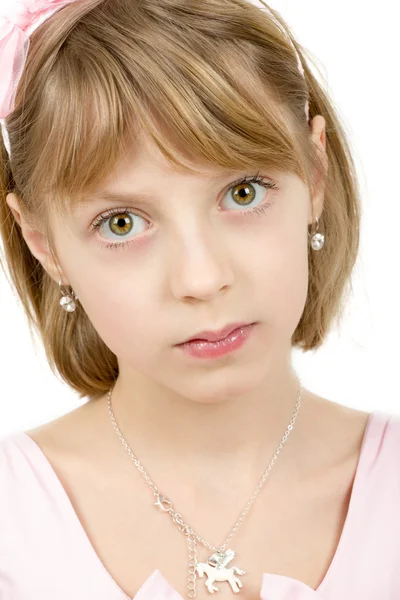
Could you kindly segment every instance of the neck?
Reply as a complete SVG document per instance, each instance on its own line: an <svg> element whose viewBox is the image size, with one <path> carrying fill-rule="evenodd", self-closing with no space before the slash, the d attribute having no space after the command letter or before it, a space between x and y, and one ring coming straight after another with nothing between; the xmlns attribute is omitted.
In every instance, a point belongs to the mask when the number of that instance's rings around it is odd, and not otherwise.
<svg viewBox="0 0 400 600"><path fill-rule="evenodd" d="M128 444L145 469L159 477L161 470L165 480L172 477L191 482L195 479L199 486L212 485L212 480L226 476L226 482L233 486L258 480L266 469L285 433L294 413L299 393L299 381L290 364L270 373L257 385L248 385L246 390L225 397L214 395L212 399L200 399L194 388L191 398L182 396L137 373L132 377L129 370L120 369L120 374L111 394L112 409L118 426ZM293 452L298 453L297 438L301 444L298 432L302 407L308 397L308 392L302 388L299 411L295 426L286 443L288 448L282 453L285 459L278 458L279 463L292 464Z"/></svg>

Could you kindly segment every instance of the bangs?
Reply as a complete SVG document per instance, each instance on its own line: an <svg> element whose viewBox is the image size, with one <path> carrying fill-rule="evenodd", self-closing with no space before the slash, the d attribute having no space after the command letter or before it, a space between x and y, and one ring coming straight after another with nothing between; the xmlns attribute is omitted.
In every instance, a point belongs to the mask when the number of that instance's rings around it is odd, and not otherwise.
<svg viewBox="0 0 400 600"><path fill-rule="evenodd" d="M196 173L195 165L232 170L268 167L275 170L297 173L302 179L307 178L307 148L300 142L308 130L305 115L297 121L283 103L276 85L271 85L273 61L267 62L268 49L267 24L271 20L260 9L242 2L222 2L219 14L213 2L187 3L191 10L185 13L185 3L178 2L155 6L150 3L102 1L75 24L62 44L40 93L37 118L30 131L31 143L43 149L32 173L31 182L33 197L48 195L51 199L51 208L62 213L72 210L112 172L120 159L128 152L133 156L145 135L155 144L172 167ZM60 12L48 26L57 28L57 22L74 12L72 4ZM123 27L121 21L121 4L127 12L127 25ZM196 21L190 18L196 9ZM49 35L42 27L41 36Z"/></svg>

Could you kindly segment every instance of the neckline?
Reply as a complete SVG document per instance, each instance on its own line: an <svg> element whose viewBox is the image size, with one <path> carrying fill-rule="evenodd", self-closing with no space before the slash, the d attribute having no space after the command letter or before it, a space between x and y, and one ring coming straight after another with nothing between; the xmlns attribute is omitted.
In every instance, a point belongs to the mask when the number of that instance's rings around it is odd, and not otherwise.
<svg viewBox="0 0 400 600"><path fill-rule="evenodd" d="M334 569L337 568L340 559L345 553L345 544L350 536L350 531L352 524L351 518L356 509L361 491L361 481L366 469L367 453L368 444L373 428L373 424L380 424L382 428L388 417L379 411L373 411L369 413L363 436L357 463L346 516L345 520L334 555L330 563L323 579L315 591L318 595L324 589L325 589L333 578Z"/></svg>
<svg viewBox="0 0 400 600"><path fill-rule="evenodd" d="M55 495L63 507L72 527L74 528L77 540L85 546L88 559L95 569L99 571L110 584L110 593L116 593L124 600L141 600L142 596L157 578L168 591L177 593L177 599L182 597L170 585L159 569L155 568L140 587L133 598L127 595L120 587L106 568L91 542L86 531L83 526L61 481L41 447L26 432L18 432L14 435L28 443L35 451L55 488ZM369 415L364 432L358 459L350 497L348 509L345 520L335 552L323 579L314 593L320 593L328 584L332 578L334 570L344 552L346 542L349 537L352 523L351 518L355 510L361 491L360 481L364 472L364 464L366 460L366 446L373 428L372 423L381 422L382 428L388 417L379 411L371 411ZM289 581L296 582L307 587L302 581L290 577L280 576ZM276 574L265 572L261 575L263 580Z"/></svg>

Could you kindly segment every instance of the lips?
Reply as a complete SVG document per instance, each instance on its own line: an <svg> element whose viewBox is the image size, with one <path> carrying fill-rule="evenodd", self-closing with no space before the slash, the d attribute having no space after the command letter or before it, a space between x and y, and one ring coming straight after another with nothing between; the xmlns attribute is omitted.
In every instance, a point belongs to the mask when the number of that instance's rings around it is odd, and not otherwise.
<svg viewBox="0 0 400 600"><path fill-rule="evenodd" d="M232 323L217 331L203 331L196 334L192 337L181 343L187 343L193 341L207 341L214 342L219 341L226 338L231 332L241 327L245 327L251 323Z"/></svg>

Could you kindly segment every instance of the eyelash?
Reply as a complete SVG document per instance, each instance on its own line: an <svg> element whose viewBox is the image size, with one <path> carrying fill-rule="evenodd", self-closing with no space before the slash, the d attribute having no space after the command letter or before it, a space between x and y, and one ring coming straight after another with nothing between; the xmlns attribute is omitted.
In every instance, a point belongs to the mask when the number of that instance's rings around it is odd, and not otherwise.
<svg viewBox="0 0 400 600"><path fill-rule="evenodd" d="M256 183L268 189L278 190L276 182L263 177L257 173L257 175L243 178L231 184L227 191L228 191L239 185L247 183ZM128 213L132 210L128 208L117 208L115 209L110 209L98 217L91 226L92 231L97 230L113 216L119 214ZM253 216L256 214L261 215L265 214L266 210L271 206L271 202L265 202L262 204L252 209L241 211L233 211L243 215L244 216ZM134 240L129 240L125 242L100 242L101 247L118 250L121 249L125 249L129 244L134 242Z"/></svg>

